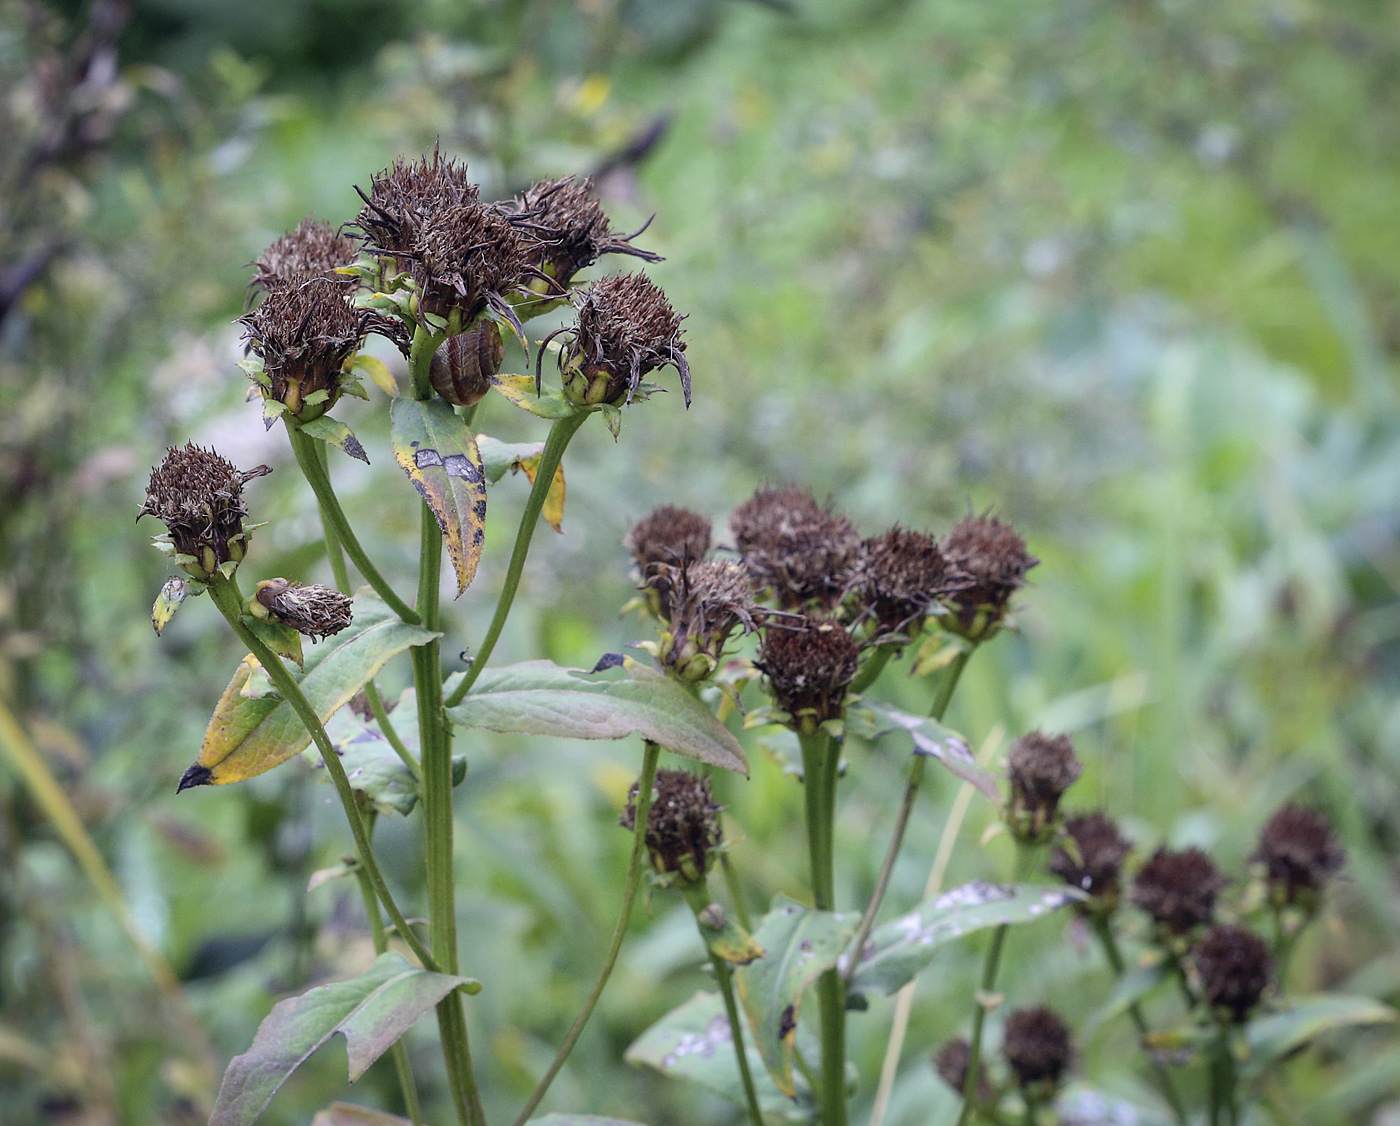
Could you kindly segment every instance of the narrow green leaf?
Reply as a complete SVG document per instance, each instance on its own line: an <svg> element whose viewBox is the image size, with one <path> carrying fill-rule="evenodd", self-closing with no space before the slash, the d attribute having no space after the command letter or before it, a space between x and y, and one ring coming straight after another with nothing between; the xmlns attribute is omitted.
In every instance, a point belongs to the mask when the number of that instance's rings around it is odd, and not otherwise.
<svg viewBox="0 0 1400 1126"><path fill-rule="evenodd" d="M1342 1027L1394 1022L1397 1018L1396 1009L1367 996L1336 994L1320 994L1293 1000L1287 1010L1254 1019L1248 1024L1247 1039L1251 1055L1245 1067L1249 1074L1256 1074L1322 1034Z"/></svg>
<svg viewBox="0 0 1400 1126"><path fill-rule="evenodd" d="M391 398L397 397L399 393L397 382L392 372L384 362L373 356L362 352L355 355L350 364L350 369L359 375L367 376Z"/></svg>
<svg viewBox="0 0 1400 1126"><path fill-rule="evenodd" d="M437 519L456 574L459 596L473 580L482 551L487 504L486 481L478 445L464 422L442 398L423 401L396 397L391 408L391 440L395 458Z"/></svg>
<svg viewBox="0 0 1400 1126"><path fill-rule="evenodd" d="M311 421L298 424L301 431L311 437L324 442L367 464L369 460L366 451L350 429L345 424L326 415L322 415Z"/></svg>
<svg viewBox="0 0 1400 1126"><path fill-rule="evenodd" d="M477 440L482 459L482 463L489 483L496 483L510 470L519 468L521 463L525 460L538 457L543 451L545 443L541 442L523 443L508 443L484 434L478 434Z"/></svg>
<svg viewBox="0 0 1400 1126"><path fill-rule="evenodd" d="M679 755L747 775L745 752L730 732L682 685L658 671L630 660L625 663L627 677L563 668L543 659L485 671L464 701L447 713L455 723L494 731L584 739L618 739L637 734Z"/></svg>
<svg viewBox="0 0 1400 1126"><path fill-rule="evenodd" d="M337 1032L346 1036L350 1082L355 1080L423 1015L456 988L480 988L471 979L425 971L393 952L380 955L367 972L355 978L316 988L278 1003L261 1023L249 1051L233 1059L225 1072L210 1120L210 1126L248 1126L259 1117L281 1085L318 1048Z"/></svg>
<svg viewBox="0 0 1400 1126"><path fill-rule="evenodd" d="M870 700L863 700L860 706L847 709L846 719L848 733L871 739L895 732L904 732L912 738L914 754L934 758L956 776L968 782L995 803L1000 803L1000 795L995 779L977 763L966 738L930 717L910 715Z"/></svg>

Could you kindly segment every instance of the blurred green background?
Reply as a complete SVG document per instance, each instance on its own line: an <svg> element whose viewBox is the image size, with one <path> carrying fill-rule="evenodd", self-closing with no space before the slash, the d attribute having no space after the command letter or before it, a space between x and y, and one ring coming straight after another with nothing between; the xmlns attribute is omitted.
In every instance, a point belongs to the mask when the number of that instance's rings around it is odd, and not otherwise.
<svg viewBox="0 0 1400 1126"><path fill-rule="evenodd" d="M976 657L949 717L980 748L1037 726L1072 732L1087 768L1073 804L1108 807L1141 845L1199 843L1237 873L1266 815L1291 795L1327 811L1349 848L1347 876L1294 962L1293 985L1400 999L1400 709L1400 384L1400 7L1374 0L1059 0L794 0L792 9L751 0L292 0L0 3L0 698L24 723L111 865L142 933L169 956L220 1063L243 1048L277 995L363 966L369 942L353 885L306 880L351 849L338 807L301 761L239 786L173 793L240 653L207 602L192 602L158 640L148 610L167 570L132 519L163 446L191 438L278 473L252 486L256 574L324 579L318 523L278 432L265 434L235 364L249 261L306 213L345 222L377 168L442 141L497 199L540 177L594 171L613 219L667 259L650 272L685 314L696 405L669 394L628 410L620 442L590 425L569 451L565 534L541 533L500 655L586 665L646 631L617 612L630 593L621 538L630 522L666 501L724 516L761 482L806 481L872 535L895 521L940 533L971 507L1011 517L1042 561L1021 601L1020 629ZM487 986L467 1007L492 1120L515 1113L592 982L616 914L628 840L614 825L641 748L458 734L472 770L456 801L463 968ZM149 975L12 770L0 771L0 1120L7 1124L196 1122L205 1089ZM707 983L686 908L663 896L636 919L620 970L546 1106L669 1123L730 1123L738 1110L703 1092L624 1065L621 1053L644 1027ZM1400 1108L1400 1047L1392 1033L1337 1036L1295 1063L1276 1100L1306 1123L1390 1122ZM754 744L752 778L718 780L752 907L804 890L799 788ZM406 589L416 550L417 502L388 457L384 399L343 408L375 464L337 463L336 479L366 546ZM889 1124L951 1122L955 1104L925 1063L928 1049L965 1023L981 951L972 941L947 951L922 978ZM1081 1023L1110 986L1093 946L1061 919L1014 931L1001 984L1012 1004L1051 1000ZM838 840L838 900L864 901L903 785L902 751L853 746ZM483 633L525 492L512 477L495 487L482 572L449 614L454 654ZM921 800L889 899L894 910L920 898L955 781L937 777ZM344 1089L343 1048L322 1051L277 1097L264 1121L301 1124ZM1113 1024L1080 1043L1079 1074L1095 1087L1132 1096L1144 1081ZM978 843L994 812L981 802L964 824L947 881L1007 876L1010 846ZM868 1112L892 1008L882 999L852 1021L859 1122ZM418 824L381 824L385 866L417 912ZM481 430L507 440L540 440L543 425L495 400L477 418ZM431 1103L444 1099L429 1021L409 1041ZM348 1097L396 1110L392 1070L378 1064ZM931 690L897 665L880 692L917 710Z"/></svg>

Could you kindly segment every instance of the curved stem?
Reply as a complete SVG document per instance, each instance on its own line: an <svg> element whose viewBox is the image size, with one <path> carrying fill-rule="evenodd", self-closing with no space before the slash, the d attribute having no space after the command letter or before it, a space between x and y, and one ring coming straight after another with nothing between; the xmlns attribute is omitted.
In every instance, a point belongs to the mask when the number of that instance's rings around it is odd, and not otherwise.
<svg viewBox="0 0 1400 1126"><path fill-rule="evenodd" d="M446 701L446 706L451 707L461 702L484 669L499 638L513 603L520 581L531 540L551 484L569 442L588 416L588 412L580 412L555 421L550 431L520 523L513 551L491 623L463 679Z"/></svg>
<svg viewBox="0 0 1400 1126"><path fill-rule="evenodd" d="M889 844L872 894L854 938L848 949L848 964L844 975L849 982L858 967L861 954L872 930L898 857L926 767L926 757L915 754L911 762L908 779ZM969 648L958 653L946 673L931 712L935 720L942 720L962 672L971 656L973 649Z"/></svg>
<svg viewBox="0 0 1400 1126"><path fill-rule="evenodd" d="M627 931L640 879L645 846L645 835L660 747L656 744L647 742L635 800L633 840L621 911L599 976L545 1074L517 1117L514 1126L524 1126L541 1101L578 1040L597 1003L614 967Z"/></svg>
<svg viewBox="0 0 1400 1126"><path fill-rule="evenodd" d="M742 889L735 870L730 860L728 853L720 853L720 864L722 873L740 923L746 931L752 931L752 924L749 913L744 901Z"/></svg>
<svg viewBox="0 0 1400 1126"><path fill-rule="evenodd" d="M894 654L897 647L893 643L876 646L875 651L867 660L848 688L848 696L862 693L876 681Z"/></svg>
<svg viewBox="0 0 1400 1126"><path fill-rule="evenodd" d="M731 1030L732 1040L752 1126L765 1126L747 1056L741 1021L732 983L732 972L724 959L712 951L712 960L717 984L723 997Z"/></svg>

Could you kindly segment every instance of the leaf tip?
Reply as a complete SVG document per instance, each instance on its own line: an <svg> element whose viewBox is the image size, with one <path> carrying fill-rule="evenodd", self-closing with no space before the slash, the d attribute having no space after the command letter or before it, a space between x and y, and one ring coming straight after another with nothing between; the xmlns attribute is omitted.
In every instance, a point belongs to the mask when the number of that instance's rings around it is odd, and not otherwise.
<svg viewBox="0 0 1400 1126"><path fill-rule="evenodd" d="M213 784L211 769L197 763L190 766L181 777L177 787L177 794L189 788Z"/></svg>

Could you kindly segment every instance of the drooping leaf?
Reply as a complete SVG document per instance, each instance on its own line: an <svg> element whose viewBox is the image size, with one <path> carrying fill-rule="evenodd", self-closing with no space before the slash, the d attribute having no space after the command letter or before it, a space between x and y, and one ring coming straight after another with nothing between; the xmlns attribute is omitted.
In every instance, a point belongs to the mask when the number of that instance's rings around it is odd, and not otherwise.
<svg viewBox="0 0 1400 1126"><path fill-rule="evenodd" d="M565 668L546 660L536 660L485 671L468 696L448 713L452 720L464 726L502 732L586 739L618 739L637 734L679 755L747 775L747 763L743 749L726 728L680 684L660 672L630 660L625 662L626 676L593 675L582 670Z"/></svg>
<svg viewBox="0 0 1400 1126"><path fill-rule="evenodd" d="M391 440L395 458L434 515L441 530L457 579L459 597L474 577L482 550L487 506L486 481L478 447L464 420L441 398L424 401L396 397L391 408Z"/></svg>
<svg viewBox="0 0 1400 1126"><path fill-rule="evenodd" d="M1320 994L1293 1000L1287 1010L1254 1019L1248 1024L1247 1035L1250 1057L1245 1066L1248 1074L1256 1074L1326 1032L1345 1027L1394 1022L1398 1017L1395 1009L1370 997L1344 994Z"/></svg>
<svg viewBox="0 0 1400 1126"><path fill-rule="evenodd" d="M391 398L397 397L399 393L397 382L392 372L384 362L373 356L360 352L355 355L349 366L352 371L363 376L367 376Z"/></svg>
<svg viewBox="0 0 1400 1126"><path fill-rule="evenodd" d="M299 667L304 667L303 649L300 634L289 626L250 615L245 615L242 622L260 641L279 656L292 661Z"/></svg>
<svg viewBox="0 0 1400 1126"><path fill-rule="evenodd" d="M734 1051L731 1028L720 995L700 990L690 1000L652 1025L628 1049L624 1057L630 1064L650 1067L668 1076L692 1081L742 1107L746 1103ZM763 1066L763 1061L749 1038L744 1045L758 1100L765 1117L773 1116L796 1122L811 1122L816 1114L811 1093L801 1076L796 1076L795 1095L791 1098L780 1091Z"/></svg>
<svg viewBox="0 0 1400 1126"><path fill-rule="evenodd" d="M847 732L866 738L873 738L899 731L911 735L915 754L934 758L956 776L968 782L994 802L999 803L1000 797L996 781L977 762L966 739L932 718L910 715L870 700L863 700L860 706L849 708L846 715Z"/></svg>
<svg viewBox="0 0 1400 1126"><path fill-rule="evenodd" d="M534 377L529 375L499 374L490 378L491 385L514 405L538 417L552 420L567 417L575 412L575 407L569 403L557 389L544 390L537 397Z"/></svg>
<svg viewBox="0 0 1400 1126"><path fill-rule="evenodd" d="M505 443L485 435L478 435L477 439L488 482L494 483L500 480L507 471L523 471L533 486L539 467L545 443ZM566 488L562 463L556 470L542 510L542 515L556 532L561 532Z"/></svg>
<svg viewBox="0 0 1400 1126"><path fill-rule="evenodd" d="M919 974L931 961L941 947L973 931L1004 924L1019 924L1033 921L1082 898L1079 893L1065 887L1045 885L1001 885L976 880L929 900L912 912L874 929L850 983L853 990L892 994Z"/></svg>
<svg viewBox="0 0 1400 1126"><path fill-rule="evenodd" d="M174 616L191 592L191 585L183 578L175 577L168 580L163 586L152 608L152 624L157 636L161 634L164 628Z"/></svg>
<svg viewBox="0 0 1400 1126"><path fill-rule="evenodd" d="M342 1102L336 1102L316 1113L310 1126L412 1126L410 1120L385 1112Z"/></svg>
<svg viewBox="0 0 1400 1126"><path fill-rule="evenodd" d="M182 780L182 787L237 782L264 772L289 759L310 745L310 735L290 704L274 696L245 697L242 693L255 671L263 675L257 660L246 656L219 701L209 725L198 758ZM424 644L439 635L401 622L384 604L363 590L356 594L353 626L314 649L307 659L307 671L299 679L300 687L323 723L354 696L388 661L411 646Z"/></svg>
<svg viewBox="0 0 1400 1126"><path fill-rule="evenodd" d="M778 895L753 936L765 952L764 956L735 970L735 983L759 1052L766 1068L780 1090L790 1097L794 1095L793 1058L801 995L826 971L832 969L858 927L859 915L818 911Z"/></svg>
<svg viewBox="0 0 1400 1126"><path fill-rule="evenodd" d="M369 460L365 450L348 426L326 415L322 415L312 421L298 424L302 433L341 450L348 455L369 465Z"/></svg>
<svg viewBox="0 0 1400 1126"><path fill-rule="evenodd" d="M338 1032L346 1037L351 1083L427 1012L457 987L475 991L480 986L469 978L428 972L392 952L380 955L365 973L353 979L315 988L276 1004L261 1024L248 1051L232 1060L224 1075L209 1126L247 1126L259 1117L279 1087L314 1051Z"/></svg>

